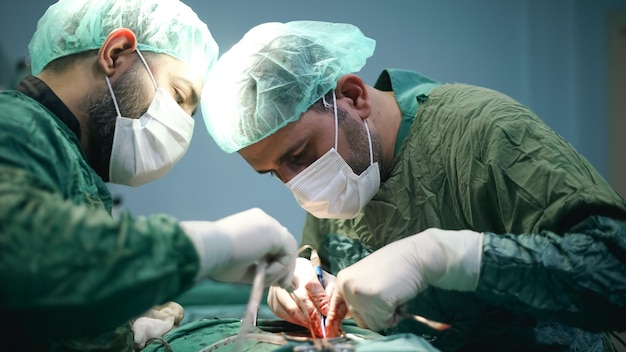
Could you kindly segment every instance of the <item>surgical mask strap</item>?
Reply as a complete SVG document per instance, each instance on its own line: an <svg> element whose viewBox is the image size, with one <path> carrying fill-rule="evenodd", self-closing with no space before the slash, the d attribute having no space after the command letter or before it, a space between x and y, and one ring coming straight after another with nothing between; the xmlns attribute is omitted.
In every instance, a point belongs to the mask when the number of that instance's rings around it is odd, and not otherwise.
<svg viewBox="0 0 626 352"><path fill-rule="evenodd" d="M367 134L369 147L370 159L370 165L373 164L373 150L371 137L368 125L366 121L364 121L365 127Z"/></svg>
<svg viewBox="0 0 626 352"><path fill-rule="evenodd" d="M105 75L105 79L109 90L112 97L113 101L117 114L118 117L121 117L121 113L118 105L117 100L114 93L109 79L108 76Z"/></svg>
<svg viewBox="0 0 626 352"><path fill-rule="evenodd" d="M108 88L113 99L114 104L117 114L117 116L122 116L111 84L109 78L105 74L105 78ZM158 86L156 81L152 74L146 61L143 56L139 50L140 49L136 49L136 51L147 70L148 73L154 85L156 90L158 90Z"/></svg>
<svg viewBox="0 0 626 352"><path fill-rule="evenodd" d="M338 119L336 99L336 96L333 90L333 103L335 122L335 150L337 150L338 140ZM367 122L368 121L363 121L364 123L368 139L369 151L370 161L370 165L373 164L373 149L371 136ZM330 104L327 103L324 96L322 98L325 107L330 107Z"/></svg>
<svg viewBox="0 0 626 352"><path fill-rule="evenodd" d="M158 90L158 86L156 81L151 72L147 63L147 62L141 53L139 49L136 49L136 51L147 70L150 77L154 85L156 90Z"/></svg>
<svg viewBox="0 0 626 352"><path fill-rule="evenodd" d="M337 150L338 142L338 116L337 111L336 96L333 90L333 102L334 114L335 134L334 145L334 149ZM326 103L325 96L322 96L323 104L326 108L330 107L330 104Z"/></svg>

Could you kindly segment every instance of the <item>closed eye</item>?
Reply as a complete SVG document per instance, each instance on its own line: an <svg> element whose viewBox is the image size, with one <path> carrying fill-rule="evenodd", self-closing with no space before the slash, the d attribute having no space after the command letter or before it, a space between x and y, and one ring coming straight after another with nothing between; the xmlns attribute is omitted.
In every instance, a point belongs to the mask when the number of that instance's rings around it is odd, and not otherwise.
<svg viewBox="0 0 626 352"><path fill-rule="evenodd" d="M183 77L179 77L173 82L174 96L176 101L182 108L185 104L187 107L186 111L191 110L191 116L194 116L197 111L199 103L199 97L197 91L189 80Z"/></svg>
<svg viewBox="0 0 626 352"><path fill-rule="evenodd" d="M287 158L287 162L291 165L297 165L301 162L302 158L302 155L300 154L296 154L298 155L292 155Z"/></svg>
<svg viewBox="0 0 626 352"><path fill-rule="evenodd" d="M182 106L185 100L181 94L177 91L175 91L175 99L178 104Z"/></svg>

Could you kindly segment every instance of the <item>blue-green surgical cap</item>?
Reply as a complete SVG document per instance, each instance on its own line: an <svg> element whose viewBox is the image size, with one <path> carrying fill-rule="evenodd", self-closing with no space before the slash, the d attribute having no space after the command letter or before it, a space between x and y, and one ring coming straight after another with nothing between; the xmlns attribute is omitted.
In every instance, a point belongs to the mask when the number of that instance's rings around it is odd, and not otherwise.
<svg viewBox="0 0 626 352"><path fill-rule="evenodd" d="M111 31L120 28L127 28L133 31L137 38L137 46L139 50L167 54L190 65L205 77L217 59L218 47L205 23L201 21L192 9L178 0L61 0L49 7L38 23L37 29L30 42L29 47L33 75L40 73L48 63L58 58L94 49L99 49Z"/></svg>
<svg viewBox="0 0 626 352"><path fill-rule="evenodd" d="M350 24L309 21L296 21L285 23L265 23L253 28L236 44L228 51L222 55L210 73L202 98L202 112L208 131L220 148L230 154L265 138L291 122L296 120L314 103L335 87L340 76L359 71L374 51L375 41L367 37L356 27Z"/></svg>

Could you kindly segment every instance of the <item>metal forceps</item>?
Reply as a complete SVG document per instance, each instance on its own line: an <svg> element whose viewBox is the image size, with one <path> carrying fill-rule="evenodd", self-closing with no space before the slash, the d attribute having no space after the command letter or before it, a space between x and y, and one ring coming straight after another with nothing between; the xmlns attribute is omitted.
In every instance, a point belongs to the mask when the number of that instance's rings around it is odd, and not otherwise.
<svg viewBox="0 0 626 352"><path fill-rule="evenodd" d="M321 342L323 343L318 343L311 345L303 345L295 346L292 351L295 352L351 352L355 351L355 346L351 344L347 343L340 343L334 344L327 342ZM318 341L326 341L323 339L318 339Z"/></svg>
<svg viewBox="0 0 626 352"><path fill-rule="evenodd" d="M260 259L257 263L256 268L256 272L247 306L245 315L242 321L237 337L231 351L237 352L242 350L244 341L246 340L251 331L253 326L256 326L259 307L265 286L264 285L264 279L267 268L267 261L264 259Z"/></svg>
<svg viewBox="0 0 626 352"><path fill-rule="evenodd" d="M445 323L443 323L431 320L419 315L409 313L403 309L399 309L396 313L405 319L409 319L414 320L431 328L432 329L441 331L449 329L452 325Z"/></svg>

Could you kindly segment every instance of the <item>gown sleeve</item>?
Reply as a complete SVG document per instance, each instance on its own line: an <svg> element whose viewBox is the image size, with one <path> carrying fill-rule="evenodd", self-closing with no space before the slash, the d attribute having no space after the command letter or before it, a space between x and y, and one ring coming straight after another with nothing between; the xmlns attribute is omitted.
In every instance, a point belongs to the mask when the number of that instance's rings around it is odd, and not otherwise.
<svg viewBox="0 0 626 352"><path fill-rule="evenodd" d="M162 215L135 218L126 213L118 220L113 219L103 201L111 197L100 178L95 181L83 158L69 140L48 137L59 134L59 127L52 123L46 124L45 113L37 112L41 119L28 121L27 108L15 109L16 102L12 102L13 110L23 115L17 116L5 114L0 131L0 283L0 314L8 325L2 335L17 339L29 337L15 335L35 331L38 342L94 335L112 330L156 305L172 299L193 285L199 264L196 252L174 218Z"/></svg>
<svg viewBox="0 0 626 352"><path fill-rule="evenodd" d="M556 321L593 331L626 329L626 213L625 203L588 161L560 136L539 119L531 110L504 96L483 91L484 100L464 130L451 146L449 175L454 175L458 185L459 202L465 218L472 229L485 233L482 263L477 295L486 301L543 319Z"/></svg>
<svg viewBox="0 0 626 352"><path fill-rule="evenodd" d="M477 290L479 297L499 305L504 305L515 311L529 313L544 320L557 321L591 331L626 330L626 229L624 222L601 216L592 216L564 233L556 233L546 230L537 233L516 235L485 233L480 278Z"/></svg>

